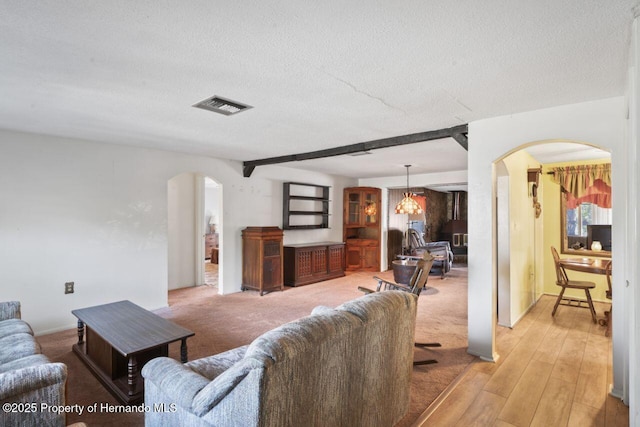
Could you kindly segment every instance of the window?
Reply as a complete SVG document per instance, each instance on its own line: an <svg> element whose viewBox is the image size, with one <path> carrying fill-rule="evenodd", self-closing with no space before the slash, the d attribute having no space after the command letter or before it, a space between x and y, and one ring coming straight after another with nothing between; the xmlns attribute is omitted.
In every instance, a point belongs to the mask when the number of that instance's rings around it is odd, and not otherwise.
<svg viewBox="0 0 640 427"><path fill-rule="evenodd" d="M562 234L562 252L567 253L610 256L611 246L611 234L612 212L612 208L602 208L593 203L585 202L579 204L573 209L567 208L567 199L565 193L561 193L562 222L561 226ZM591 244L595 241L601 242L602 251L591 251Z"/></svg>
<svg viewBox="0 0 640 427"><path fill-rule="evenodd" d="M611 195L611 163L595 163L589 164L555 167L550 169L551 180L561 186L561 241L562 253L586 255L605 256L611 256L611 226L612 222ZM591 250L592 244L597 240L600 244L601 250Z"/></svg>

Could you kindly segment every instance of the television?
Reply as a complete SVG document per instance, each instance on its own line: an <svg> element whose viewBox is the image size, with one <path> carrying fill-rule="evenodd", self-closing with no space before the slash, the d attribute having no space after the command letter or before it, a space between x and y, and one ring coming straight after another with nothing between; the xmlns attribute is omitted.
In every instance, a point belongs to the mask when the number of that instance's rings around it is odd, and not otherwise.
<svg viewBox="0 0 640 427"><path fill-rule="evenodd" d="M587 225L587 249L590 249L593 241L600 241L603 251L611 251L611 225Z"/></svg>

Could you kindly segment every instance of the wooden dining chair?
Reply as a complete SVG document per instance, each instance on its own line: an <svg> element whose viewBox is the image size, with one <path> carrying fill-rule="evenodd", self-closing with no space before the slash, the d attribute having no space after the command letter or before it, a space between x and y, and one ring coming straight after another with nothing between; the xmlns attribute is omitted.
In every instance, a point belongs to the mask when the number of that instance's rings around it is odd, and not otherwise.
<svg viewBox="0 0 640 427"><path fill-rule="evenodd" d="M378 283L375 291L364 287L358 287L359 290L366 293L378 292L388 290L400 290L412 293L419 297L422 290L426 285L428 279L429 273L435 259L430 253L425 253L423 258L416 261L416 266L408 284L395 283L376 276L373 277Z"/></svg>
<svg viewBox="0 0 640 427"><path fill-rule="evenodd" d="M429 276L429 272L435 259L431 254L426 252L423 259L419 259L416 263L416 267L408 285L391 282L376 276L373 277L378 283L375 291L371 289L360 286L357 289L367 294L389 290L399 290L412 293L418 296L426 285ZM430 343L421 343L415 342L414 346L419 348L436 347L441 347L441 344L436 342ZM437 363L437 360L431 359L426 360L414 360L413 366Z"/></svg>
<svg viewBox="0 0 640 427"><path fill-rule="evenodd" d="M598 321L601 326L606 326L605 335L608 338L611 334L611 329L612 315L611 317L612 309L612 304L608 311L604 311L605 318ZM606 266L606 276L608 288L605 295L607 299L612 300L612 284L611 280L612 270L612 261L609 261Z"/></svg>
<svg viewBox="0 0 640 427"><path fill-rule="evenodd" d="M554 260L557 280L556 284L562 288L552 311L552 316L555 316L555 314L559 305L564 305L582 308L589 308L594 323L597 322L595 310L590 292L590 289L594 289L596 286L595 282L569 280L565 270L561 264L559 255L556 249L552 245L551 250ZM586 296L586 300L564 296L566 289L579 289L584 291Z"/></svg>

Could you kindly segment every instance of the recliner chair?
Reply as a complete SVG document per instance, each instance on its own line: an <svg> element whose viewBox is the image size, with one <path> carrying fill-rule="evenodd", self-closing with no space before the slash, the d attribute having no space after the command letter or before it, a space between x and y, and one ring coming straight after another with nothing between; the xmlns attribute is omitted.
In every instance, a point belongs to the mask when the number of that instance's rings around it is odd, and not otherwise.
<svg viewBox="0 0 640 427"><path fill-rule="evenodd" d="M443 275L451 270L453 262L453 252L448 241L425 242L423 238L418 231L409 228L408 233L409 251L409 255L413 256L422 257L425 251L428 251L431 255L436 256L441 255L445 257L445 260L440 260L436 259L432 268L440 268L442 277Z"/></svg>

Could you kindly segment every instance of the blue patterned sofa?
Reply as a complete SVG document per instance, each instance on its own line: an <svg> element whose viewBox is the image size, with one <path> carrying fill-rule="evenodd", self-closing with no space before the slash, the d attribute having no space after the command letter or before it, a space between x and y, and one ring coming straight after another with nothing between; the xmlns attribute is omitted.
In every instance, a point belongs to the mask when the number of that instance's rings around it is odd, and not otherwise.
<svg viewBox="0 0 640 427"><path fill-rule="evenodd" d="M0 426L65 426L65 414L58 411L42 411L43 405L58 406L65 404L65 387L67 375L66 365L59 363L51 363L47 357L40 353L40 347L33 336L33 332L29 324L21 319L20 303L16 301L0 302L0 402L3 406L0 416ZM9 404L9 410L5 410L5 404Z"/></svg>
<svg viewBox="0 0 640 427"><path fill-rule="evenodd" d="M149 427L164 426L272 426L393 426L403 417L408 409L417 299L415 295L398 291L387 291L364 296L334 308L318 307L308 316L283 325L260 336L249 345L184 364L169 358L156 358L146 364L141 372L145 380L145 404L151 407L165 407L165 412L145 412L145 425Z"/></svg>

